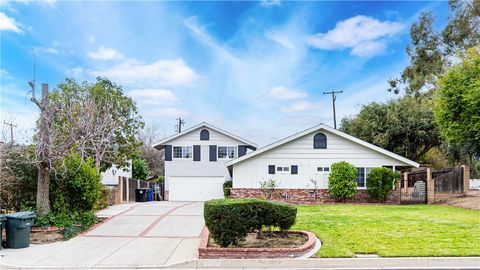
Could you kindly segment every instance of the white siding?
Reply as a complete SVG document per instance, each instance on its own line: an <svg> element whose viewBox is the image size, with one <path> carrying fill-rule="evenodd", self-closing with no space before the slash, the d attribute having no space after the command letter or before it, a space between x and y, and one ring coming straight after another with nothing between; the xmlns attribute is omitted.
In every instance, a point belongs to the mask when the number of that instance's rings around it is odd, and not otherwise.
<svg viewBox="0 0 480 270"><path fill-rule="evenodd" d="M102 184L107 185L118 185L118 178L119 176L131 178L132 176L132 171L131 164L129 164L129 166L125 168L121 169L119 169L114 165L109 169L102 173L101 174L101 180Z"/></svg>
<svg viewBox="0 0 480 270"><path fill-rule="evenodd" d="M320 166L325 167L330 167L333 162L346 161L357 167L380 167L384 165L403 166L409 166L409 165L327 131L321 130L306 135L241 162L233 165L233 188L259 188L259 182L271 178L276 179L280 188L310 188L313 186L309 179L316 179L320 185L323 179L326 175L317 173L316 168ZM277 172L273 175L268 174L268 165L285 166L298 165L298 174L292 175L289 171L287 175ZM313 149L313 136L319 132L324 133L327 137L327 149Z"/></svg>
<svg viewBox="0 0 480 270"><path fill-rule="evenodd" d="M199 128L167 142L166 144L174 146L192 146L192 156L193 154L193 145L201 145L201 161L193 161L193 157L190 159L178 159L172 158L172 161L165 161L165 186L166 190L169 190L169 181L171 176L175 177L182 176L193 176L197 177L204 176L211 176L215 177L222 176L227 180L232 180L225 163L232 159L219 159L215 162L209 161L209 145L216 145L218 150L218 146L231 146L246 145L242 142L211 129L203 127ZM210 139L205 141L200 140L200 130L207 129L210 134ZM236 154L238 157L238 147Z"/></svg>

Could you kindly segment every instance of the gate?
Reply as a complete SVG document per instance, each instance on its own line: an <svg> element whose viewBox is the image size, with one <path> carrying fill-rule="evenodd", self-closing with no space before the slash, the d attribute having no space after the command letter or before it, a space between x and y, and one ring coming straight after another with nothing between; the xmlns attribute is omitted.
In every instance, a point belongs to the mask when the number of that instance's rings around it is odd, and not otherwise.
<svg viewBox="0 0 480 270"><path fill-rule="evenodd" d="M462 167L456 167L458 168L446 169L439 171L435 171L432 173L432 177L435 181L435 193L463 193L464 191L463 177L464 172Z"/></svg>
<svg viewBox="0 0 480 270"><path fill-rule="evenodd" d="M400 200L401 204L427 204L427 171L420 171L422 172L409 173L406 181L402 180L401 190L400 195Z"/></svg>

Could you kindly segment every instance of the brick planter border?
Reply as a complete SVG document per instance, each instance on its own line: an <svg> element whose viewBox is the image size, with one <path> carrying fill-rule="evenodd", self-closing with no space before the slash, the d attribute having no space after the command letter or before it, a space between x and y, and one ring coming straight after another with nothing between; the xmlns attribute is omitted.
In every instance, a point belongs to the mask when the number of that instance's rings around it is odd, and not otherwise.
<svg viewBox="0 0 480 270"><path fill-rule="evenodd" d="M289 248L238 248L234 247L230 248L212 247L208 247L209 233L208 229L205 226L202 232L200 244L198 250L200 259L217 259L221 258L236 259L263 258L298 257L303 255L312 249L315 245L316 237L313 233L306 231L289 231L289 233L305 235L308 239L306 243L299 247Z"/></svg>
<svg viewBox="0 0 480 270"><path fill-rule="evenodd" d="M30 240L31 244L41 244L50 243L54 242L61 241L65 238L62 232L63 229L55 226L51 226L49 227L31 227Z"/></svg>

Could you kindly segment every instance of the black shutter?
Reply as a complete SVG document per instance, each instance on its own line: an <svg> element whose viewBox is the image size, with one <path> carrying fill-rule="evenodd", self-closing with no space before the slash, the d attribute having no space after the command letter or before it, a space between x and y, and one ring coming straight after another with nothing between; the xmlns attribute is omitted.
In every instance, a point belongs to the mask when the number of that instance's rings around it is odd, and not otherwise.
<svg viewBox="0 0 480 270"><path fill-rule="evenodd" d="M212 161L217 161L217 146L215 145L210 145L210 152L209 150L210 154L209 160Z"/></svg>
<svg viewBox="0 0 480 270"><path fill-rule="evenodd" d="M165 161L172 161L172 145L165 145Z"/></svg>
<svg viewBox="0 0 480 270"><path fill-rule="evenodd" d="M201 146L199 145L194 145L193 148L193 161L200 161L201 159Z"/></svg>
<svg viewBox="0 0 480 270"><path fill-rule="evenodd" d="M240 157L246 154L247 148L247 146L245 145L239 145L238 148L238 157Z"/></svg>
<svg viewBox="0 0 480 270"><path fill-rule="evenodd" d="M268 173L271 174L275 174L275 165L269 165L268 168Z"/></svg>
<svg viewBox="0 0 480 270"><path fill-rule="evenodd" d="M291 174L298 174L298 165L291 165Z"/></svg>

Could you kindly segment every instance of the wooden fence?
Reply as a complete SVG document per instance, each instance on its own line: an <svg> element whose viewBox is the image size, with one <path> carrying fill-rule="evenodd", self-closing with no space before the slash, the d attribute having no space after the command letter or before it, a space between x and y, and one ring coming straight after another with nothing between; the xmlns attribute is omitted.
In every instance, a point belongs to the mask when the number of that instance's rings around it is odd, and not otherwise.
<svg viewBox="0 0 480 270"><path fill-rule="evenodd" d="M163 183L155 183L152 181L147 181L129 178L120 176L117 188L117 193L119 198L116 201L116 203L131 202L135 202L136 198L135 197L135 190L141 188L154 189L154 196L153 200L163 200L164 196L164 188Z"/></svg>

